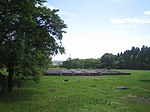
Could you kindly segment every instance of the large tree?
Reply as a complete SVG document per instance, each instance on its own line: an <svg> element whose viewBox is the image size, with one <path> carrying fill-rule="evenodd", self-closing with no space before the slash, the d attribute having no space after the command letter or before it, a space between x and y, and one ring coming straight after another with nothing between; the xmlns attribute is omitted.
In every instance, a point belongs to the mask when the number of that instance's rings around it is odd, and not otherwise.
<svg viewBox="0 0 150 112"><path fill-rule="evenodd" d="M43 0L0 0L0 82L2 89L2 93L11 92L13 88L13 79L22 80L31 79L36 81L39 77L39 75L47 65L49 61L51 56L60 53L64 53L64 47L63 47L61 42L63 35L64 32L65 34L64 28L66 28L66 26L57 13L58 10L52 10L44 6L43 7L43 3L47 1ZM7 72L1 72L5 70L6 71L7 69Z"/></svg>
<svg viewBox="0 0 150 112"><path fill-rule="evenodd" d="M111 53L105 53L101 58L101 63L103 68L113 68L114 66L115 55L114 55Z"/></svg>

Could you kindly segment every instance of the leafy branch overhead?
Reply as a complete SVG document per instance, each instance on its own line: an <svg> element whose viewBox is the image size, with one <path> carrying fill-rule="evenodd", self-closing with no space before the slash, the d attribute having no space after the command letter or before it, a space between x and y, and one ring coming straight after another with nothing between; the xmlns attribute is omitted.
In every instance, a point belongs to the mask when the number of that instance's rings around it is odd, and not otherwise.
<svg viewBox="0 0 150 112"><path fill-rule="evenodd" d="M8 89L3 91L12 91L12 81L14 77L18 79L34 79L34 80L38 79L39 75L44 68L46 68L51 56L60 53L64 53L65 51L61 41L63 36L63 33L65 33L64 29L68 27L64 23L64 21L59 17L57 13L60 10L52 10L42 5L47 1L43 0L21 0L23 1L17 0L1 0L0 3L0 58L0 69L7 69L8 73L8 77L4 77L8 80L6 82L8 86L4 88L5 87L1 87L4 89Z"/></svg>

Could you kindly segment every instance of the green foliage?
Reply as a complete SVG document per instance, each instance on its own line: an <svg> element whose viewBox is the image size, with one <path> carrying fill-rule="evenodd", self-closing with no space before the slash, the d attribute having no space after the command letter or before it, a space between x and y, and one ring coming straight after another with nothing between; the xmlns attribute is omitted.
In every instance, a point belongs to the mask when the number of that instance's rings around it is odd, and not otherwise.
<svg viewBox="0 0 150 112"><path fill-rule="evenodd" d="M23 88L19 88L15 87L13 93L4 96L0 96L0 112L39 112L37 111L44 112L149 112L150 108L150 103L148 99L150 98L150 71L140 70L120 70L123 72L130 72L132 75L116 76L93 76L88 77L82 76L77 77L69 76L64 77L56 76L52 77L46 76L41 77L39 84L32 82L34 81L29 81L23 84ZM119 90L117 86L125 86L129 88L125 90ZM67 82L63 81L68 78Z"/></svg>
<svg viewBox="0 0 150 112"><path fill-rule="evenodd" d="M1 0L0 3L0 69L5 68L9 71L8 76L12 81L12 77L14 74L14 72L17 77L24 77L24 79L32 79L36 80L43 69L47 67L49 61L51 61L51 56L60 53L64 53L64 47L63 47L61 42L62 38L64 32L65 34L64 28L66 28L66 26L59 16L57 15L58 10L52 10L44 6L43 7L43 3L47 1L43 0L21 0L23 1L17 0Z"/></svg>
<svg viewBox="0 0 150 112"><path fill-rule="evenodd" d="M67 68L75 68L73 69L80 68L91 69L97 68L95 69L102 68L114 68L131 69L150 69L150 47L143 46L141 49L137 47L138 48L132 47L132 49L131 50L127 50L124 52L117 55L114 55L110 53L106 53L99 59L68 59L68 60L63 62L62 67Z"/></svg>
<svg viewBox="0 0 150 112"><path fill-rule="evenodd" d="M64 61L61 67L69 69L73 68L76 69L91 69L100 68L101 67L100 60L101 59L91 59L93 58L89 59L77 59L79 58L75 59L70 59L70 58L66 61Z"/></svg>
<svg viewBox="0 0 150 112"><path fill-rule="evenodd" d="M132 49L131 50L127 50L123 53L118 54L116 57L116 61L118 61L116 66L119 68L134 69L150 69L150 47L143 46L141 49L137 47L138 48L132 47Z"/></svg>
<svg viewBox="0 0 150 112"><path fill-rule="evenodd" d="M105 53L101 58L102 67L105 68L113 68L114 67L114 63L115 55L109 53Z"/></svg>
<svg viewBox="0 0 150 112"><path fill-rule="evenodd" d="M9 75L8 74L7 69L6 68L2 68L1 70L0 68L0 73L4 75L5 76Z"/></svg>

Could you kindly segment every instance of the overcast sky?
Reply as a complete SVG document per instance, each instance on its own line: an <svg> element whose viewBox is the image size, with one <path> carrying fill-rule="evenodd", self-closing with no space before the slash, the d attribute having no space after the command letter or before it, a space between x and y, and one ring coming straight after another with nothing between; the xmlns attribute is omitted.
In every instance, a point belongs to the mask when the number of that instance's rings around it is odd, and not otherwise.
<svg viewBox="0 0 150 112"><path fill-rule="evenodd" d="M150 0L48 0L48 3L44 4L48 7L52 9L59 9L59 15L62 19L66 23L68 27L66 30L67 32L64 36L62 42L66 50L66 55L58 55L52 58L54 60L65 60L69 57L74 58L79 58L83 59L88 58L99 58L105 53L111 53L116 54L124 51L128 49L129 51L133 46L142 48L142 45L150 46Z"/></svg>

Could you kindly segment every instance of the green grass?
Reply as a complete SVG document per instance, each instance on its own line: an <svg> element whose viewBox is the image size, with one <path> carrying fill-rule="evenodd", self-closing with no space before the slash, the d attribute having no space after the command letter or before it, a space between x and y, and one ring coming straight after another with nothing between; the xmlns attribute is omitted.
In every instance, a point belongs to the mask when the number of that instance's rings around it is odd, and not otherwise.
<svg viewBox="0 0 150 112"><path fill-rule="evenodd" d="M125 72L131 72L131 75L123 76L95 76L91 77L85 76L69 76L71 77L65 76L45 76L41 77L40 83L28 82L24 84L22 88L14 88L13 92L4 96L0 96L0 112L149 112L150 108L150 71L138 70L122 70ZM118 86L125 86L130 89L123 90L117 89ZM68 79L68 82L63 80Z"/></svg>

